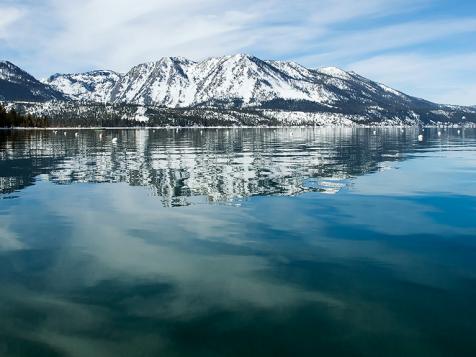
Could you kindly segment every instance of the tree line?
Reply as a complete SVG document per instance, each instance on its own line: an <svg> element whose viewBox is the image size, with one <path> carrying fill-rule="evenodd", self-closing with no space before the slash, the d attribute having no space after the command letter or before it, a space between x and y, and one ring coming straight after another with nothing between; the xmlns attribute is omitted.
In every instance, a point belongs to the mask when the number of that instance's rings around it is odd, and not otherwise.
<svg viewBox="0 0 476 357"><path fill-rule="evenodd" d="M39 117L29 114L24 115L19 113L13 108L8 111L4 106L0 104L0 127L6 128L19 127L28 127L45 128L49 126L48 119L46 116Z"/></svg>

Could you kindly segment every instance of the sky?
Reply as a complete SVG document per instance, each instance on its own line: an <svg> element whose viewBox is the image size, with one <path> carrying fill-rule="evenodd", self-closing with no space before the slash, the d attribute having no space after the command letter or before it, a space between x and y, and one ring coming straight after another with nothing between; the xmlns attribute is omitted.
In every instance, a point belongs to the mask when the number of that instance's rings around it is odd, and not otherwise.
<svg viewBox="0 0 476 357"><path fill-rule="evenodd" d="M96 69L109 69L125 72L136 64L156 60L165 56L181 56L195 60L238 53L248 53L263 59L293 60L310 68L334 66L355 72L410 94L441 103L468 105L476 105L476 1L470 0L219 0L0 0L0 59L9 60L40 79L55 73L81 72Z"/></svg>

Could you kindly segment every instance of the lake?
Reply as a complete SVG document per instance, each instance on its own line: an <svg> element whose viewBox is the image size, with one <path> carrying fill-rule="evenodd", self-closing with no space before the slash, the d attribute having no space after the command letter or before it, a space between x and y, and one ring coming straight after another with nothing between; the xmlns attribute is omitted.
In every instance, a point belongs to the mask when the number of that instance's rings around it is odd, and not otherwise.
<svg viewBox="0 0 476 357"><path fill-rule="evenodd" d="M0 356L419 356L476 356L476 129L425 129L423 141L418 141L419 128L260 128L252 129L48 130L0 131Z"/></svg>

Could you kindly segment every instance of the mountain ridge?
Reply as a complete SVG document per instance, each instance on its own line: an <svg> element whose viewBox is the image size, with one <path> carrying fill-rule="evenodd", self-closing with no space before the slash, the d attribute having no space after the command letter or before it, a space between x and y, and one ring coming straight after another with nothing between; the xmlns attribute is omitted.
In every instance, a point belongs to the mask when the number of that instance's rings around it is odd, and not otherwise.
<svg viewBox="0 0 476 357"><path fill-rule="evenodd" d="M0 100L10 101L19 99L36 101L59 100L66 100L65 96L60 92L54 89L53 87L43 83L38 80L22 69L10 62L3 59L0 63Z"/></svg>
<svg viewBox="0 0 476 357"><path fill-rule="evenodd" d="M104 93L101 97L108 97L109 102L130 102L134 104L176 106L185 107L194 106L201 103L229 99L231 93L223 91L214 92L212 96L207 96L204 92L204 85L222 83L228 79L243 85L243 79L248 79L248 87L241 91L234 92L235 98L247 103L255 101L251 92L243 93L257 85L264 85L265 89L270 85L269 78L282 81L274 90L281 89L281 93L274 93L276 98L298 100L307 100L321 103L329 103L334 98L333 93L329 93L324 86L314 88L314 93L308 93L312 90L304 85L302 93L283 93L286 86L289 82L300 81L308 85L316 82L316 76L320 75L329 79L351 80L353 76L359 76L353 72L348 72L336 67L326 67L314 69L307 68L295 62L268 60L262 60L254 56L245 54L217 57L210 57L202 61L194 61L181 57L164 57L156 61L145 62L134 66L120 78L110 93ZM148 91L153 87L159 85L161 79L165 79L168 85L173 84L174 77L182 83L196 88L185 88L197 90L193 101L189 100L168 100L160 97L160 93ZM48 78L44 83L52 86L59 90L63 89L57 83L58 74ZM98 70L89 72L72 74L64 74L63 77L82 75L98 72ZM78 95L72 99L81 100L90 100L91 98L85 92L86 96ZM217 73L221 71L235 72L231 78L223 78L229 73ZM345 83L331 83L341 87L338 89L346 89ZM121 92L121 87L129 89L128 93ZM197 75L197 71L206 71L202 76ZM263 74L269 77L265 79L259 78ZM403 93L392 89L392 93ZM229 89L232 87L230 83L226 83ZM216 75L220 78L211 78ZM165 92L167 92L167 88L163 88ZM234 62L230 67L230 62ZM248 65L243 64L248 61ZM245 70L240 72L240 68ZM134 84L133 89L130 84Z"/></svg>
<svg viewBox="0 0 476 357"><path fill-rule="evenodd" d="M406 94L383 84L371 80L351 71L346 71L337 67L307 68L295 62L270 60L263 60L247 53L217 57L210 57L200 61L193 61L183 57L164 57L154 61L137 64L124 74L109 70L97 70L81 73L62 74L57 73L40 82L26 72L8 62L0 62L0 80L23 84L25 93L35 92L28 86L42 86L38 96L8 96L0 90L0 100L16 100L47 101L54 100L165 108L189 109L198 108L213 108L231 110L279 111L307 113L325 113L367 118L368 122L400 121L405 123L454 122L464 120L476 121L476 108L470 107L438 104ZM5 65L13 75L2 78L2 69Z"/></svg>

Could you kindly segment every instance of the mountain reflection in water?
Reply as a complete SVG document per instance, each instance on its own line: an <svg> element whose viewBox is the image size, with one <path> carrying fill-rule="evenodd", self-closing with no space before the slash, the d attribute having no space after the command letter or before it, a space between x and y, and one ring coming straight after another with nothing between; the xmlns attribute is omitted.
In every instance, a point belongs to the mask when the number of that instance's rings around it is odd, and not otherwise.
<svg viewBox="0 0 476 357"><path fill-rule="evenodd" d="M392 128L380 129L375 135L371 129L294 129L217 129L121 130L41 131L0 131L0 193L13 192L35 183L40 174L41 179L60 184L81 183L109 183L126 182L133 186L147 186L160 198L165 206L176 206L187 205L201 200L225 202L254 195L292 195L307 191L334 193L348 184L350 178L379 170L382 162L402 160L423 146L417 142L418 128ZM119 139L115 145L112 138Z"/></svg>
<svg viewBox="0 0 476 357"><path fill-rule="evenodd" d="M346 128L258 129L99 130L57 131L0 131L0 357L29 356L321 356L476 356L476 311L476 130L425 129L423 142L418 142L418 128L356 129Z"/></svg>

